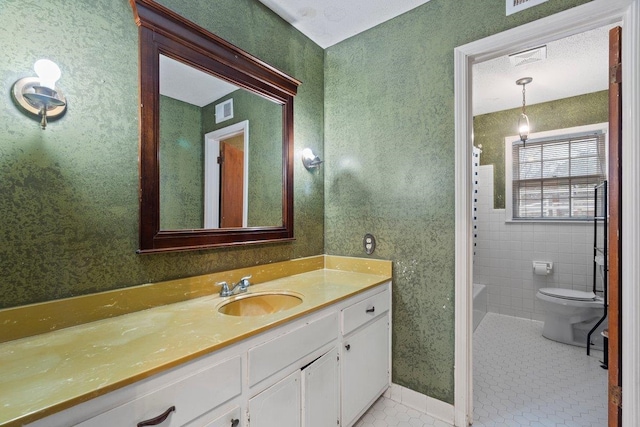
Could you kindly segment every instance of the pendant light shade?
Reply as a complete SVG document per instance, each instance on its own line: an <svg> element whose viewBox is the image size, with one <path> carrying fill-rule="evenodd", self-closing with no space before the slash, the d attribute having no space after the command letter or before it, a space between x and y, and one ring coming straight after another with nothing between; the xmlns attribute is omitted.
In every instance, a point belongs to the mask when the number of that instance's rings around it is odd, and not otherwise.
<svg viewBox="0 0 640 427"><path fill-rule="evenodd" d="M516 81L516 84L522 86L522 112L518 120L518 132L521 140L524 144L528 138L530 131L530 125L528 116L526 114L526 109L525 88L526 84L531 83L533 79L530 77L524 77Z"/></svg>

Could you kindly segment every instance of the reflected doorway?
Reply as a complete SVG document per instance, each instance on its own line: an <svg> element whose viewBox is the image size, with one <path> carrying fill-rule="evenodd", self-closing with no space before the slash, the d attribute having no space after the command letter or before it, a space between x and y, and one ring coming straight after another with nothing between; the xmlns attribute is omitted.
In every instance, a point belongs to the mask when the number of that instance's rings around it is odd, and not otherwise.
<svg viewBox="0 0 640 427"><path fill-rule="evenodd" d="M207 229L247 227L248 209L248 164L249 148L248 121L243 121L206 134L204 138L205 150L205 195L204 224Z"/></svg>

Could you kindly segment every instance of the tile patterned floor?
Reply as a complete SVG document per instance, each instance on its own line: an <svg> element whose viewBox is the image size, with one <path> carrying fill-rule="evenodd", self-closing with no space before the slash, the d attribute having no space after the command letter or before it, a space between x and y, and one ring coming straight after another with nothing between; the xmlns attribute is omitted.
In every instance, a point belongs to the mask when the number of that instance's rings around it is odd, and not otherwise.
<svg viewBox="0 0 640 427"><path fill-rule="evenodd" d="M488 313L474 334L474 427L607 427L606 397L607 371L599 367L603 352L593 351L590 357L586 356L585 349L553 342L542 337L542 322L528 320ZM425 426L446 427L450 425L382 396L357 423L354 427L413 427Z"/></svg>
<svg viewBox="0 0 640 427"><path fill-rule="evenodd" d="M376 402L353 427L385 427L389 426L398 427L419 427L423 426L444 427L450 427L450 425L392 400L385 397L380 397Z"/></svg>
<svg viewBox="0 0 640 427"><path fill-rule="evenodd" d="M584 348L561 344L542 337L542 322L488 313L474 334L474 427L530 426L535 427L605 427L607 423L607 371L600 367L602 351L594 351L588 357Z"/></svg>

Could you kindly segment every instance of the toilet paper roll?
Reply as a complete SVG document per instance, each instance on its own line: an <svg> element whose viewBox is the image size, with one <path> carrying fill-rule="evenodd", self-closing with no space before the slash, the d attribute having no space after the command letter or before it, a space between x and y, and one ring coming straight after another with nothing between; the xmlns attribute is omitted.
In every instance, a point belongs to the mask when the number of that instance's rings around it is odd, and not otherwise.
<svg viewBox="0 0 640 427"><path fill-rule="evenodd" d="M534 267L534 274L539 275L548 275L548 271L547 266L546 264L539 263L541 264L535 264Z"/></svg>

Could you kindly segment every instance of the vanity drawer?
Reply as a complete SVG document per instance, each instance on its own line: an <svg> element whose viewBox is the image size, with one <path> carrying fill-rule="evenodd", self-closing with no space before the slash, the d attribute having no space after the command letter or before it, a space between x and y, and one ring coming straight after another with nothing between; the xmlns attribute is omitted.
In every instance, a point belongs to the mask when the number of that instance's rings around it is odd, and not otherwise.
<svg viewBox="0 0 640 427"><path fill-rule="evenodd" d="M371 296L342 310L342 332L344 336L352 331L365 324L379 315L388 311L390 307L390 293L388 287L385 287L384 290L377 294Z"/></svg>
<svg viewBox="0 0 640 427"><path fill-rule="evenodd" d="M156 418L163 414L168 414L165 421L159 424L164 427L176 427L181 426L237 396L241 395L242 387L242 368L241 357L235 357L218 364L204 369L155 391L82 422L76 427L97 427L134 426L141 422Z"/></svg>
<svg viewBox="0 0 640 427"><path fill-rule="evenodd" d="M184 426L185 427L229 427L233 426L240 427L244 426L241 409L239 406L234 406L231 410L227 410L226 412L219 416L214 419L207 422L202 417Z"/></svg>
<svg viewBox="0 0 640 427"><path fill-rule="evenodd" d="M331 314L311 322L249 350L248 355L248 370L250 387L269 377L293 363L298 361L338 337L338 313Z"/></svg>

